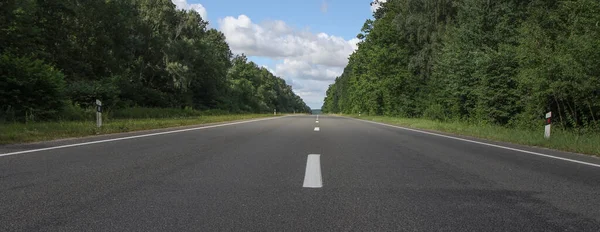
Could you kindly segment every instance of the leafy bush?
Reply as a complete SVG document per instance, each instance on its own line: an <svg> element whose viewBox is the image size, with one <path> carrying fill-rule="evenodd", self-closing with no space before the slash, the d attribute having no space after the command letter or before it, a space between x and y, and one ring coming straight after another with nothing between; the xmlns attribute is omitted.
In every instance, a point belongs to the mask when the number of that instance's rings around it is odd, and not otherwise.
<svg viewBox="0 0 600 232"><path fill-rule="evenodd" d="M94 107L96 98L102 101L104 107L109 107L113 106L117 103L118 99L119 90L116 86L113 81L114 78L108 78L101 81L89 81L85 80L77 81L72 82L67 86L66 91L67 96L75 103L79 104L84 107Z"/></svg>
<svg viewBox="0 0 600 232"><path fill-rule="evenodd" d="M168 118L189 117L193 117L202 116L202 112L194 110L190 108L183 109L171 108L155 108L135 107L129 108L119 109L112 111L110 117L117 119L131 119L154 118Z"/></svg>
<svg viewBox="0 0 600 232"><path fill-rule="evenodd" d="M119 109L110 112L109 117L116 119L134 119L157 118L185 118L205 116L213 116L226 115L230 114L229 112L217 109L213 110L202 111L196 110L190 107L180 108L158 108L136 107L129 108Z"/></svg>
<svg viewBox="0 0 600 232"><path fill-rule="evenodd" d="M64 105L64 89L65 83L63 74L50 65L45 64L41 61L23 57L15 57L4 53L0 58L0 119L12 121L16 120L21 121L55 118L62 109Z"/></svg>
<svg viewBox="0 0 600 232"><path fill-rule="evenodd" d="M119 108L123 108L133 106L158 107L166 108L172 105L171 96L168 94L157 89L146 86L144 84L137 82L128 80L127 78L121 78L116 80L117 85L120 93L118 97L120 102L118 104Z"/></svg>
<svg viewBox="0 0 600 232"><path fill-rule="evenodd" d="M442 105L438 104L431 104L423 113L423 117L432 120L444 121L448 118L447 117L446 113Z"/></svg>
<svg viewBox="0 0 600 232"><path fill-rule="evenodd" d="M202 114L205 115L215 116L222 115L226 115L231 114L227 111L218 109L212 109L210 110L202 111Z"/></svg>
<svg viewBox="0 0 600 232"><path fill-rule="evenodd" d="M71 121L94 121L96 116L95 117L95 112L96 114L95 108L84 108L82 107L78 104L74 104L70 102L67 102L64 107L59 116L60 120Z"/></svg>

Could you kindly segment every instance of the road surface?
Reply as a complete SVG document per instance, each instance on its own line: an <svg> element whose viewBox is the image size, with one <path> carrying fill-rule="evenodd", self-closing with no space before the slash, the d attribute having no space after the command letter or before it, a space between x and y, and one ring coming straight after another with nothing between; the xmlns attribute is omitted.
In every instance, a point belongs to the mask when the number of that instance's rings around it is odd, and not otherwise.
<svg viewBox="0 0 600 232"><path fill-rule="evenodd" d="M441 136L341 117L321 116L312 115L286 117L160 133L148 132L26 145L0 147L0 231L600 231L600 160L593 157L489 142Z"/></svg>

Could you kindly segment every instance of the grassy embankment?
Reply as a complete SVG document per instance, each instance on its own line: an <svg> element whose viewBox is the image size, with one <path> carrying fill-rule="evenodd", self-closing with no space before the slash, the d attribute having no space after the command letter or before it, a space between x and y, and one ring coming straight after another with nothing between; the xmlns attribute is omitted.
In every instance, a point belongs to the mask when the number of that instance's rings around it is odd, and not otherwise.
<svg viewBox="0 0 600 232"><path fill-rule="evenodd" d="M600 133L587 132L587 133L561 129L555 126L552 129L551 139L545 139L543 135L544 131L542 124L537 130L529 129L518 129L486 124L478 125L455 121L448 121L444 122L425 119L413 119L378 116L364 116L350 115L350 117L390 124L411 128L430 130L469 136L491 140L507 142L518 144L540 147L592 155L600 156Z"/></svg>
<svg viewBox="0 0 600 232"><path fill-rule="evenodd" d="M8 122L0 123L0 144L10 144L43 141L66 138L81 137L100 134L105 134L125 132L173 127L195 125L240 120L269 117L273 117L273 114L228 114L224 112L216 111L199 111L187 109L162 109L140 108L132 108L111 112L107 112L103 118L103 126L97 129L94 117L95 114L91 109L87 114L91 115L87 120L64 120L44 122L34 122L24 123Z"/></svg>

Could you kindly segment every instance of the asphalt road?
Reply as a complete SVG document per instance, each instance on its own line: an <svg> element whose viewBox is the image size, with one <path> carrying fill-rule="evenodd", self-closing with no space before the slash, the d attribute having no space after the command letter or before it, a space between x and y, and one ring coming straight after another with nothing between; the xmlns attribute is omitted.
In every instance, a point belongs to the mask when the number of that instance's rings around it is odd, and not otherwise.
<svg viewBox="0 0 600 232"><path fill-rule="evenodd" d="M104 138L69 140L66 144L89 143L71 147L51 148L65 143L51 142L33 145L0 147L0 231L600 231L600 159L580 155L501 144L497 147L375 124L348 118L320 116L318 125L315 116L293 116L287 117L88 144ZM45 150L6 155L7 152L40 148ZM505 148L515 148L537 153L532 154Z"/></svg>

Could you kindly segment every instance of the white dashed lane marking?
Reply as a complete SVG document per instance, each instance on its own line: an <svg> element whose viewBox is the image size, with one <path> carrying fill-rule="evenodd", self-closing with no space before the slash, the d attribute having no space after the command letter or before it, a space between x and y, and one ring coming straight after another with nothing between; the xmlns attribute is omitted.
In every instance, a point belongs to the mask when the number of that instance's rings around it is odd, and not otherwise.
<svg viewBox="0 0 600 232"><path fill-rule="evenodd" d="M320 188L323 186L322 181L321 169L320 160L320 154L309 154L307 160L305 175L303 186L305 188Z"/></svg>

